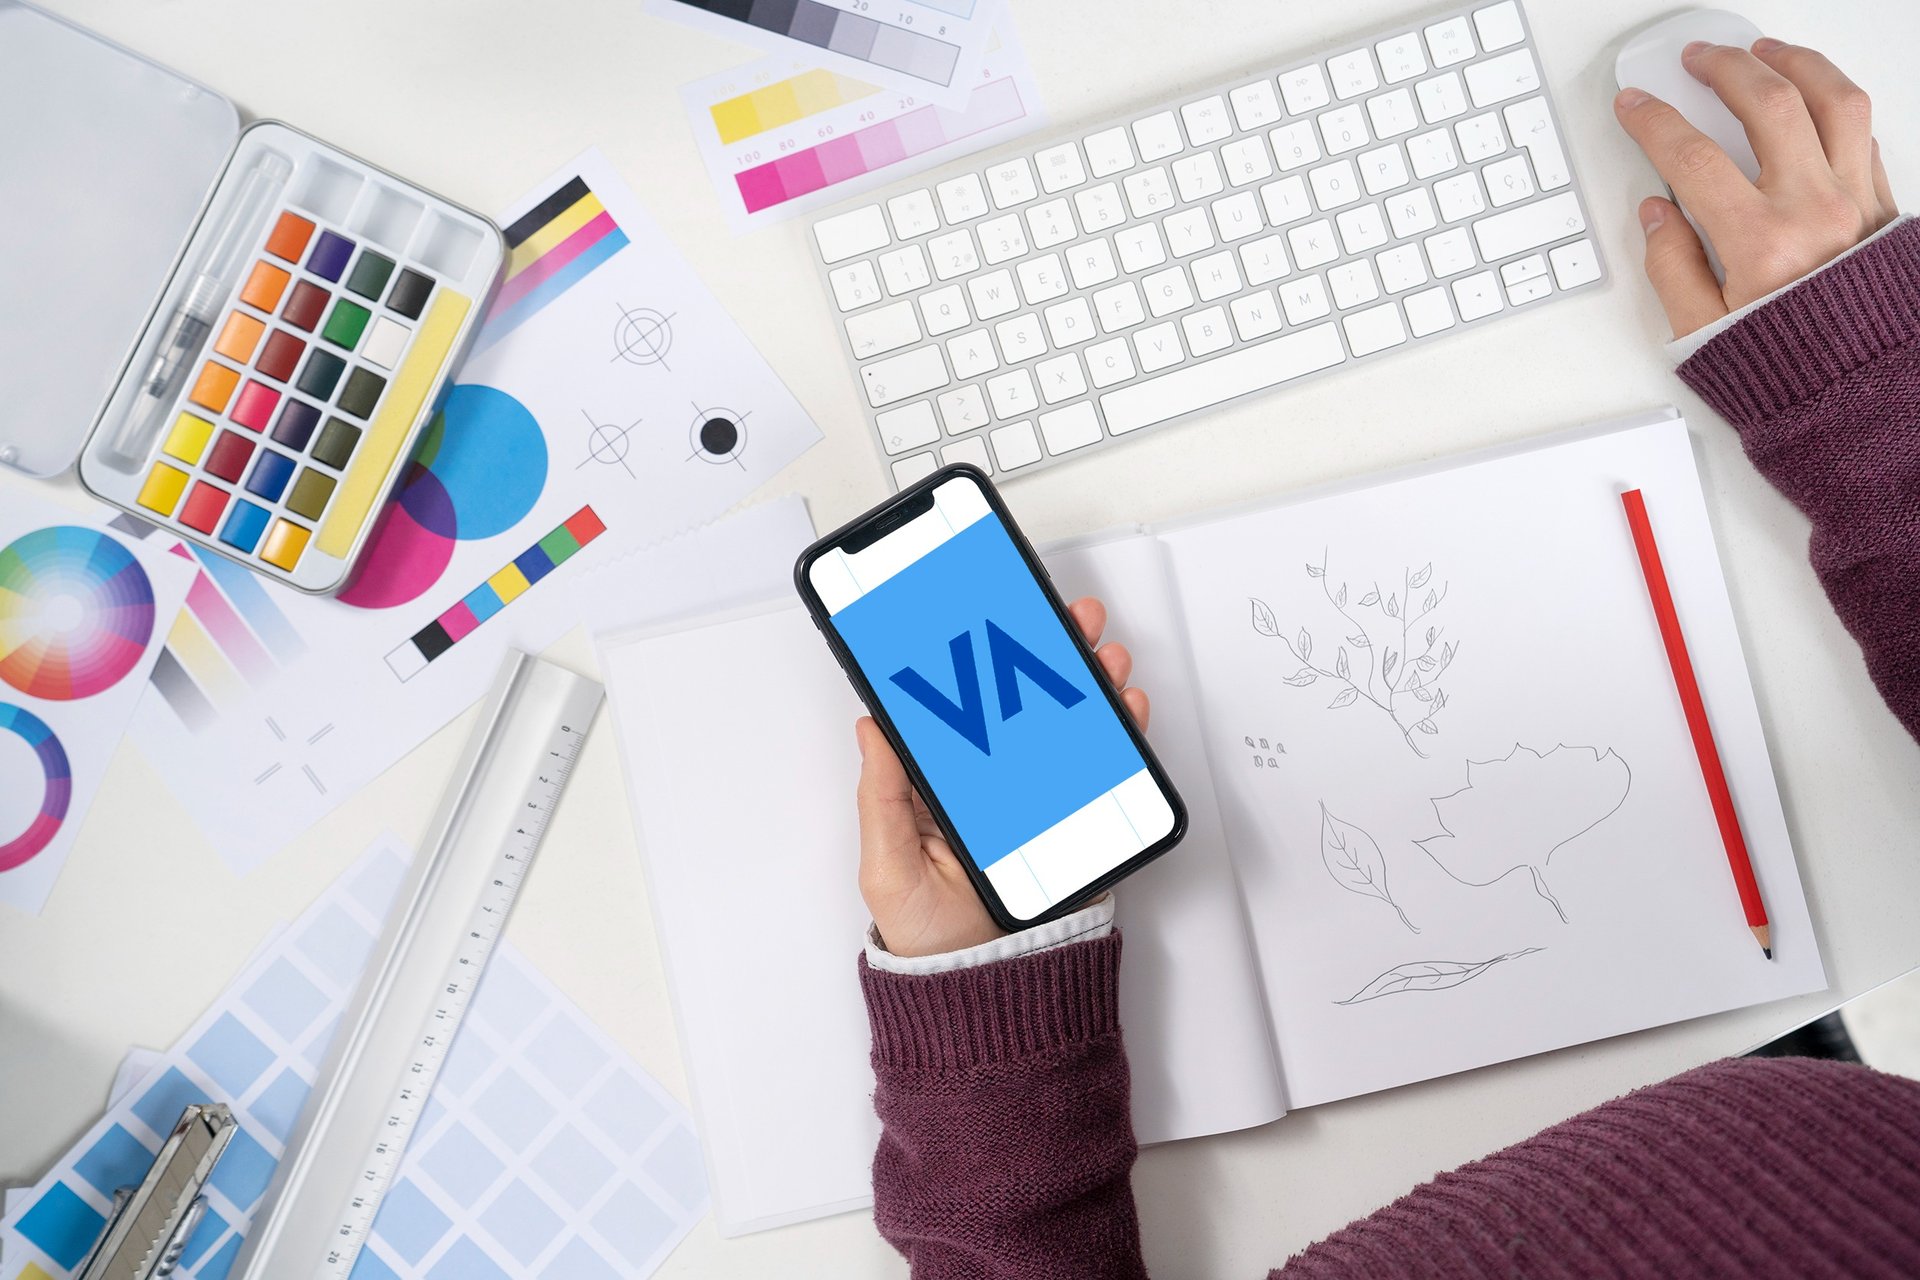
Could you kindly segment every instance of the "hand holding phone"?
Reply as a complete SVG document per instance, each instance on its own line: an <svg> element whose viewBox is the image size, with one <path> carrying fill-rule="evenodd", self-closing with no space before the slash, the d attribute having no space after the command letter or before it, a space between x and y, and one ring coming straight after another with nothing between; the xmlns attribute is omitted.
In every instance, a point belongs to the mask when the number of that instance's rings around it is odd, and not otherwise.
<svg viewBox="0 0 1920 1280"><path fill-rule="evenodd" d="M959 859L937 827L889 741L871 717L862 717L855 725L862 762L858 799L861 846L859 880L861 892L885 948L894 955L905 957L939 954L979 945L1005 933L988 914ZM1133 658L1119 642L1099 643L1108 617L1103 602L1088 596L1068 605L1069 614L1142 733L1147 729L1151 709L1145 690L1127 686Z"/></svg>

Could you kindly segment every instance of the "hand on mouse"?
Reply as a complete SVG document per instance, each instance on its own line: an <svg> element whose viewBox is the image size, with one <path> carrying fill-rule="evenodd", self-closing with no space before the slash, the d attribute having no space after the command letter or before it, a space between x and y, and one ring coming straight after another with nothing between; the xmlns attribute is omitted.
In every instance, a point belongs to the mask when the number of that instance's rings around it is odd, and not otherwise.
<svg viewBox="0 0 1920 1280"><path fill-rule="evenodd" d="M1749 50L1700 42L1688 46L1682 57L1687 70L1715 92L1744 127L1760 165L1758 182L1750 182L1725 152L1667 104L1637 88L1622 89L1614 103L1619 121L1712 240L1725 272L1725 286L1715 280L1698 237L1671 200L1651 196L1638 207L1646 239L1645 269L1679 338L1823 266L1890 220L1897 211L1872 133L1869 97L1818 51L1762 38Z"/></svg>
<svg viewBox="0 0 1920 1280"><path fill-rule="evenodd" d="M855 727L863 764L857 794L861 838L860 889L886 951L901 957L923 956L967 948L1003 936L973 888L959 859L941 834L886 737L871 717L862 716ZM1149 700L1142 690L1125 687L1133 664L1128 650L1118 643L1099 644L1108 616L1101 601L1088 596L1072 603L1068 610L1137 724L1144 730L1149 720Z"/></svg>

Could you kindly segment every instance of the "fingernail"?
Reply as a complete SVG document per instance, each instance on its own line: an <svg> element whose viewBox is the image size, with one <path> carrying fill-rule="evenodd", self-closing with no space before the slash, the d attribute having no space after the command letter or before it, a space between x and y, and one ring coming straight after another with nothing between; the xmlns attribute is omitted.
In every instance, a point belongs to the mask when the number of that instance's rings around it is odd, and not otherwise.
<svg viewBox="0 0 1920 1280"><path fill-rule="evenodd" d="M1646 202L1637 210L1644 234L1650 235L1662 225L1666 218L1664 207L1658 203Z"/></svg>
<svg viewBox="0 0 1920 1280"><path fill-rule="evenodd" d="M1706 50L1712 47L1711 42L1701 40L1691 42L1684 47L1682 53L1682 59L1690 59L1696 57Z"/></svg>
<svg viewBox="0 0 1920 1280"><path fill-rule="evenodd" d="M1769 53L1786 46L1786 42L1769 37L1764 37L1752 44L1752 51L1757 54Z"/></svg>
<svg viewBox="0 0 1920 1280"><path fill-rule="evenodd" d="M1632 110L1650 100L1651 95L1643 90L1636 88L1628 88L1621 91L1616 98L1616 105L1619 110Z"/></svg>

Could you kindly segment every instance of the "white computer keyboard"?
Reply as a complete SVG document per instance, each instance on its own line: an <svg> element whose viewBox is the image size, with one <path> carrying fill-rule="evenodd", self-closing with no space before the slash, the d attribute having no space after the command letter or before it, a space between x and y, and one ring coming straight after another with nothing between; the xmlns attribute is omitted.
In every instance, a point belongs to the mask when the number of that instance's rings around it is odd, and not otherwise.
<svg viewBox="0 0 1920 1280"><path fill-rule="evenodd" d="M945 463L968 461L997 476L1015 476L1113 444L1130 433L1345 365L1374 360L1599 282L1605 272L1521 6L1508 0L1396 26L1377 36L1283 63L1276 74L1244 78L1047 143L1034 143L815 222L811 239L893 483L903 487Z"/></svg>

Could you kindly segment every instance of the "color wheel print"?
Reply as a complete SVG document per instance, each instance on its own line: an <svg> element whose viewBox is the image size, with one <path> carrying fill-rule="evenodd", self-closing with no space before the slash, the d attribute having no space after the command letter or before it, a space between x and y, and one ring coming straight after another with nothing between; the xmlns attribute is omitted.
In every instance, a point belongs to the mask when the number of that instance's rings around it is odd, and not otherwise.
<svg viewBox="0 0 1920 1280"><path fill-rule="evenodd" d="M0 872L11 870L27 862L51 842L63 822L71 800L72 780L68 758L56 735L42 720L17 706L0 702L0 732L9 732L21 738L38 758L44 779L43 792L38 811L24 831L0 844Z"/></svg>
<svg viewBox="0 0 1920 1280"><path fill-rule="evenodd" d="M154 629L154 599L146 571L126 548L106 534L80 526L51 526L28 533L0 550L0 680L25 694L54 702L88 697L113 686L138 665Z"/></svg>

